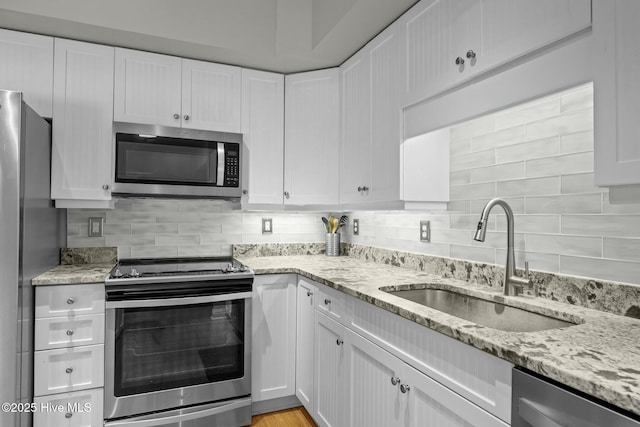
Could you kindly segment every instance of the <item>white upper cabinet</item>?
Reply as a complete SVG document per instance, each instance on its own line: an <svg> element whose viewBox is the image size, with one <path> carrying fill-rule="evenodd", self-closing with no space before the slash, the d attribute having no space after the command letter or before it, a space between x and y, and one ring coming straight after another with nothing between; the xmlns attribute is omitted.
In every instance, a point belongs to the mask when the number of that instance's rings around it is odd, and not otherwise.
<svg viewBox="0 0 640 427"><path fill-rule="evenodd" d="M292 205L333 205L338 203L339 195L339 73L337 68L289 75L285 76L285 146L284 203Z"/></svg>
<svg viewBox="0 0 640 427"><path fill-rule="evenodd" d="M100 45L61 39L55 39L54 105L53 109L51 197L58 207L91 207L90 202L106 202L111 199L112 169L113 78L114 48Z"/></svg>
<svg viewBox="0 0 640 427"><path fill-rule="evenodd" d="M397 25L393 24L340 67L341 79L341 167L340 200L342 204L353 204L367 202L399 201L399 168L400 124L399 89L398 82L399 72L398 61L400 49L397 30Z"/></svg>
<svg viewBox="0 0 640 427"><path fill-rule="evenodd" d="M243 204L270 204L283 205L284 145L284 78L282 74L242 69L242 129L244 145L243 156Z"/></svg>
<svg viewBox="0 0 640 427"><path fill-rule="evenodd" d="M49 37L0 29L0 89L19 91L23 92L25 102L43 117L52 117L53 81L53 38Z"/></svg>
<svg viewBox="0 0 640 427"><path fill-rule="evenodd" d="M176 57L132 50L116 48L115 71L114 120L118 121L239 133L241 126L241 69L237 67L183 59Z"/></svg>
<svg viewBox="0 0 640 427"><path fill-rule="evenodd" d="M593 29L595 53L594 58L594 98L595 102L594 123L595 184L599 186L613 186L635 184L640 184L640 122L637 117L640 106L640 44L640 29L637 24L640 19L640 3L636 0L619 0L613 1L594 0L594 22Z"/></svg>
<svg viewBox="0 0 640 427"><path fill-rule="evenodd" d="M423 0L399 19L403 45L401 61L403 72L402 106L406 106L435 95L479 74L587 28L591 25L591 0L462 0L453 2L444 0Z"/></svg>

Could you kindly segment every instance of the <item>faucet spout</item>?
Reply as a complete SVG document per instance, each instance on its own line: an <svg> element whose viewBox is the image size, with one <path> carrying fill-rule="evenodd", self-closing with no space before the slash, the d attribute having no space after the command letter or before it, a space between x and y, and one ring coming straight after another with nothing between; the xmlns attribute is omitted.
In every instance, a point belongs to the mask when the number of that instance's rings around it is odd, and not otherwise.
<svg viewBox="0 0 640 427"><path fill-rule="evenodd" d="M486 235L487 224L489 215L494 206L501 206L506 215L507 223L507 256L505 266L504 291L504 295L517 295L524 286L534 287L532 281L529 277L523 278L516 276L515 271L514 229L514 217L512 209L506 201L500 198L494 198L487 203L483 209L480 220L477 226L477 229L474 235L474 240L484 242Z"/></svg>

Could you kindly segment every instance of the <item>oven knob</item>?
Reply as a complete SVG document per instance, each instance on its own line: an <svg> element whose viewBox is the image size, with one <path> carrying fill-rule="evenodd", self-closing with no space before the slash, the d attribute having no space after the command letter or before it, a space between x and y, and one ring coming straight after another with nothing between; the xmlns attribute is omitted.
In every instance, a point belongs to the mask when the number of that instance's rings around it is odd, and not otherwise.
<svg viewBox="0 0 640 427"><path fill-rule="evenodd" d="M115 278L120 278L124 275L123 274L119 268L118 268L113 272L112 276Z"/></svg>
<svg viewBox="0 0 640 427"><path fill-rule="evenodd" d="M129 275L132 277L139 277L140 275L140 273L134 268L133 267L130 271Z"/></svg>

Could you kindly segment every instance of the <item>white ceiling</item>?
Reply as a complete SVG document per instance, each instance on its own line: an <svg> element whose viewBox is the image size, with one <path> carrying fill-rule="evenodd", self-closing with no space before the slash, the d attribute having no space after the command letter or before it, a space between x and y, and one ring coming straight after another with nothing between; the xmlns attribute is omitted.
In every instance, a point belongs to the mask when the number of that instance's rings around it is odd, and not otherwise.
<svg viewBox="0 0 640 427"><path fill-rule="evenodd" d="M313 70L339 65L414 4L418 0L0 0L0 27L186 57L285 73Z"/></svg>

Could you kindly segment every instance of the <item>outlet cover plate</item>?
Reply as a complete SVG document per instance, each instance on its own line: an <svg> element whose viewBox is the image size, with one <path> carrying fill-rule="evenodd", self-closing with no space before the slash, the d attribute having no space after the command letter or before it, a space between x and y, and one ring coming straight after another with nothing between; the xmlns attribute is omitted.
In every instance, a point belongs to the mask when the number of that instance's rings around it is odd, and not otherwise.
<svg viewBox="0 0 640 427"><path fill-rule="evenodd" d="M430 242L430 221L420 221L420 241L426 242Z"/></svg>
<svg viewBox="0 0 640 427"><path fill-rule="evenodd" d="M353 219L353 235L359 235L359 219Z"/></svg>
<svg viewBox="0 0 640 427"><path fill-rule="evenodd" d="M262 234L271 234L273 231L273 225L272 218L262 218Z"/></svg>
<svg viewBox="0 0 640 427"><path fill-rule="evenodd" d="M103 237L103 230L104 218L100 217L90 217L89 220L89 227L88 236L91 237Z"/></svg>

